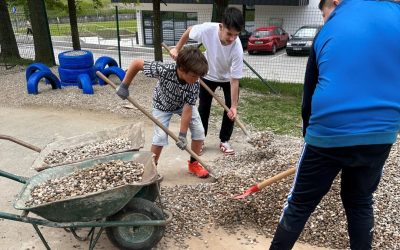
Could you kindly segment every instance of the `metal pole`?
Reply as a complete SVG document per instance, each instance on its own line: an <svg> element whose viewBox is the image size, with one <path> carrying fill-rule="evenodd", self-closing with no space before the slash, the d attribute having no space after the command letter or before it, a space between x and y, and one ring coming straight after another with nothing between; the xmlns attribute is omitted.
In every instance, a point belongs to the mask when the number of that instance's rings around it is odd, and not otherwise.
<svg viewBox="0 0 400 250"><path fill-rule="evenodd" d="M249 67L250 70L252 70L252 72L256 74L256 75L263 83L267 85L267 86L271 91L272 93L277 94L279 93L271 87L273 86L271 86L259 75L255 69L250 66L250 64L249 64L243 59L244 64L248 67Z"/></svg>
<svg viewBox="0 0 400 250"><path fill-rule="evenodd" d="M115 6L116 14L116 18L117 34L118 50L119 67L122 67L121 62L121 54L120 41L119 24L118 7L119 6Z"/></svg>

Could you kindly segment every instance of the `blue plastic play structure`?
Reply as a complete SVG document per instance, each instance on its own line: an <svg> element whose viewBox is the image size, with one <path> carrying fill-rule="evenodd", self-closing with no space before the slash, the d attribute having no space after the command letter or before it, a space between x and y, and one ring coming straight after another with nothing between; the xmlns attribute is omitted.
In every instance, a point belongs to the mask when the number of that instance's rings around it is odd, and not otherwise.
<svg viewBox="0 0 400 250"><path fill-rule="evenodd" d="M27 86L28 94L38 94L38 85L39 81L43 78L47 81L45 82L52 85L52 89L61 89L61 84L58 78L51 71L47 66L41 63L35 63L30 65L29 65L26 70L26 74Z"/></svg>
<svg viewBox="0 0 400 250"><path fill-rule="evenodd" d="M99 85L105 85L106 83L95 74L96 71L100 71L106 76L115 75L122 81L125 75L125 71L120 68L115 60L107 56L103 56L97 59L95 63L94 62L92 51L84 50L73 50L60 53L58 56L60 66L58 67L59 79L49 68L49 67L41 63L35 63L28 66L26 70L26 77L28 94L38 94L38 85L41 79L45 79L46 84L51 84L52 89L60 89L69 86L76 86L83 90L83 94L94 94L93 85L99 83Z"/></svg>

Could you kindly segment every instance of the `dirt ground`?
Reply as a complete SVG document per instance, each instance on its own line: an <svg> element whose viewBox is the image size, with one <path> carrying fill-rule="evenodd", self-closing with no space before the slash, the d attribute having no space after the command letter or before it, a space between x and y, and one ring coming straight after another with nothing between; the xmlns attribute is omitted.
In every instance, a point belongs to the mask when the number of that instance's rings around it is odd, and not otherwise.
<svg viewBox="0 0 400 250"><path fill-rule="evenodd" d="M0 107L0 134L11 136L30 143L41 148L55 140L59 139L116 127L134 122L139 122L122 116L85 111L71 110L58 110L42 108L10 108ZM254 249L267 249L271 240L248 229L238 228L236 234L229 234L220 228L216 229L211 225L203 231L202 238L192 236L186 243L190 249L222 249L237 250ZM164 177L162 185L194 184L211 180L197 178L187 172L187 161L189 157L187 153L178 149L171 141L169 146L164 149L158 169L159 173ZM0 243L1 249L21 249L25 250L40 249L45 249L39 238L31 225L13 221L0 219L1 223L0 232ZM30 177L36 173L31 166L38 153L8 141L0 140L0 169L18 175ZM88 249L88 242L77 241L73 236L62 229L45 227L40 227L49 244L52 249ZM1 177L0 211L9 213L20 214L13 206L14 198L22 187L20 183ZM217 147L218 141L216 136L208 136L206 142L206 150L201 159L209 161L221 156ZM142 150L149 151L152 134L152 123L143 117L146 143ZM244 142L241 132L235 131L233 143L237 151L250 146ZM116 249L103 233L95 249ZM172 240L164 237L161 244L169 249L177 249ZM294 249L325 249L298 243ZM242 238L245 233L256 243L250 244ZM178 122L173 122L170 127L173 132L178 130Z"/></svg>

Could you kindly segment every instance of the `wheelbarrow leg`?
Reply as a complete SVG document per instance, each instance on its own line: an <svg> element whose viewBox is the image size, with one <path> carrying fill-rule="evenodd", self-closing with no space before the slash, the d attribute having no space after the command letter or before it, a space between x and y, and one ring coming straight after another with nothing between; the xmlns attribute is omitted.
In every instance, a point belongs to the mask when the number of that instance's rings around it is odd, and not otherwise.
<svg viewBox="0 0 400 250"><path fill-rule="evenodd" d="M92 232L89 246L89 250L93 250L104 229L104 227L101 227L98 233L97 234L95 239L93 241L93 237L95 232L95 228L93 228L94 230Z"/></svg>
<svg viewBox="0 0 400 250"><path fill-rule="evenodd" d="M37 225L36 224L32 224L32 225L39 236L40 238L47 250L51 250L51 249L48 244L41 232Z"/></svg>

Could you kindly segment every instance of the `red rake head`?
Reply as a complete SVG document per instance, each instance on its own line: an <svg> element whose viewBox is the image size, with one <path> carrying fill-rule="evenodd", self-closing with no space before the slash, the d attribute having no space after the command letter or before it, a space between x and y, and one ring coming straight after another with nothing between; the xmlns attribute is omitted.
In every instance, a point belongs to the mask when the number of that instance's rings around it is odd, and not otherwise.
<svg viewBox="0 0 400 250"><path fill-rule="evenodd" d="M243 199L250 195L250 194L260 191L259 187L256 185L253 186L246 190L243 194L235 196L232 198L239 200L239 199Z"/></svg>

